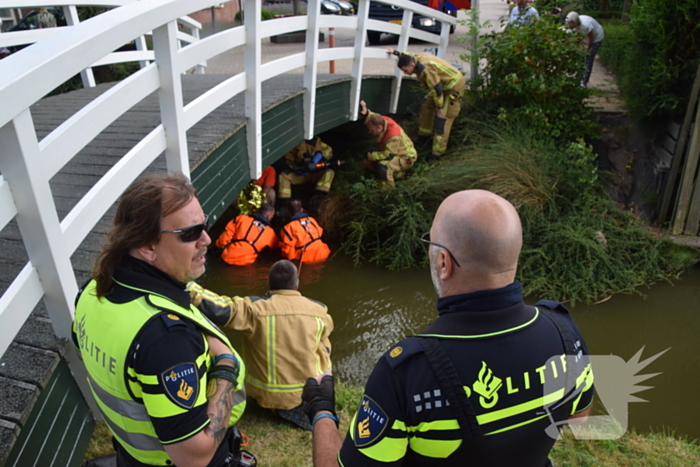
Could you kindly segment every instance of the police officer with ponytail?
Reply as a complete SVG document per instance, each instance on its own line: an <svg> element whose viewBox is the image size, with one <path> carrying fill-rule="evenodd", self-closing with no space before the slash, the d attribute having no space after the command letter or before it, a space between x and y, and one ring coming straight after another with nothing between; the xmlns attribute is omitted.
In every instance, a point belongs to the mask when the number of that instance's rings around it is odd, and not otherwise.
<svg viewBox="0 0 700 467"><path fill-rule="evenodd" d="M207 233L207 219L197 199L195 190L184 176L178 173L167 176L147 176L133 182L121 196L108 240L96 263L92 279L78 296L73 327L73 338L88 372L88 382L103 417L112 433L119 466L162 466L213 467L238 465L240 456L239 434L234 426L245 409L244 364L224 333L192 306L185 284L205 273L205 253L211 240Z"/></svg>

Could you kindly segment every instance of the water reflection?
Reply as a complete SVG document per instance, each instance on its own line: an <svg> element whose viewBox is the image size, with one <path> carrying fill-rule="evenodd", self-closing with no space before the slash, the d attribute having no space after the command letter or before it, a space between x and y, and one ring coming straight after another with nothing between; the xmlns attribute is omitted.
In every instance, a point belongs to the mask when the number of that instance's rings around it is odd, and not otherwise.
<svg viewBox="0 0 700 467"><path fill-rule="evenodd" d="M644 291L647 296L619 295L596 307L576 306L572 311L593 353L600 355L616 354L627 361L644 345L643 359L671 347L669 351L641 373L664 373L642 384L655 387L636 395L647 400L648 404L634 403L630 405L630 424L639 430L671 428L684 435L700 438L700 428L696 421L698 413L694 388L700 384L700 355L696 344L700 329L700 268L695 268L674 284L660 283ZM378 358L396 342L423 329L437 317L435 293L427 270L411 270L392 272L370 266L354 268L347 257L339 256L324 264L302 266L300 290L304 295L327 304L334 320L335 329L332 335L334 372L342 381L363 384ZM258 295L267 292L267 274L276 257L264 257L255 266L243 268L226 266L213 259L202 284L217 292L232 295ZM534 304L535 298L525 300Z"/></svg>

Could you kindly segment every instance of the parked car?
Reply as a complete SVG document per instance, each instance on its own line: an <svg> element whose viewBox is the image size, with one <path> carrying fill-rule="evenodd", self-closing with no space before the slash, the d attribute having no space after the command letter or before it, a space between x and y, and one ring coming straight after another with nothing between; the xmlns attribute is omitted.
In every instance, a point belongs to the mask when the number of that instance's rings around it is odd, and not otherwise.
<svg viewBox="0 0 700 467"><path fill-rule="evenodd" d="M354 14L355 10L353 4L347 1L343 0L322 0L321 5L323 15L324 14L336 14L345 15L349 16Z"/></svg>
<svg viewBox="0 0 700 467"><path fill-rule="evenodd" d="M401 24L404 10L398 7L379 2L371 1L368 17L371 19L385 21L397 24ZM442 25L441 22L418 14L413 15L412 27L433 33L440 34ZM378 31L368 30L367 34L368 40L370 45L379 45L382 32ZM457 10L447 10L446 2L442 2L442 7L441 11L457 18ZM411 0L422 5L428 6L429 0ZM450 34L454 33L455 27L453 24L450 29Z"/></svg>

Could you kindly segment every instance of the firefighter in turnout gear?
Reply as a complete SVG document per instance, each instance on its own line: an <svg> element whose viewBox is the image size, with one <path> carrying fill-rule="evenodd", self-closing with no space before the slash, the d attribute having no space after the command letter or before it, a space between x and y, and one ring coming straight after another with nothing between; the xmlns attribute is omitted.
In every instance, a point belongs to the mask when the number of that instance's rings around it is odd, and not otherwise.
<svg viewBox="0 0 700 467"><path fill-rule="evenodd" d="M323 232L322 228L315 219L307 215L304 211L299 200L292 200L289 204L291 219L283 228L280 234L281 252L283 257L289 260L298 260L304 263L315 263L325 261L330 255L330 249L321 239Z"/></svg>
<svg viewBox="0 0 700 467"><path fill-rule="evenodd" d="M405 133L403 129L392 119L370 111L367 107L365 101L360 101L361 109L361 114L366 116L365 122L368 132L376 138L377 150L367 153L367 159L381 184L388 186L393 186L396 179L402 178L406 171L413 166L417 158L417 153L410 138Z"/></svg>
<svg viewBox="0 0 700 467"><path fill-rule="evenodd" d="M242 266L253 264L262 250L266 248L274 249L278 247L278 237L269 223L274 215L274 208L268 205L264 205L259 212L252 215L240 215L228 222L224 230L215 243L216 247L224 249L221 256L223 261L228 264Z"/></svg>
<svg viewBox="0 0 700 467"><path fill-rule="evenodd" d="M246 404L244 386L245 365L224 333L191 304L185 284L204 273L207 246L211 240L206 231L207 219L197 199L195 190L182 174L177 173L164 177L150 175L133 182L121 196L107 244L98 258L92 280L81 291L77 301L73 326L73 340L87 369L89 386L103 417L114 437L118 467L170 465L221 467L240 464L240 434L234 426L242 415Z"/></svg>
<svg viewBox="0 0 700 467"><path fill-rule="evenodd" d="M459 115L466 82L463 74L448 62L431 54L421 53L415 55L397 52L392 49L387 49L390 54L399 55L397 66L407 75L416 75L422 87L428 91L423 102L419 119L419 137L433 137L431 154L428 158L428 162L433 162L445 154L452 126L455 118Z"/></svg>
<svg viewBox="0 0 700 467"><path fill-rule="evenodd" d="M334 155L331 147L322 141L318 136L310 140L305 140L285 155L286 168L282 170L278 177L278 205L286 206L292 195L292 185L307 184L315 184L315 192L317 196L324 196L328 194L335 174L334 170L320 163L330 161ZM324 167L319 169L319 165Z"/></svg>
<svg viewBox="0 0 700 467"><path fill-rule="evenodd" d="M468 190L452 194L439 206L430 231L420 239L427 245L432 280L438 296L438 318L427 329L396 344L379 359L370 376L344 442L336 426L332 375L309 378L302 394L314 429L314 466L453 466L457 465L542 467L550 466L548 455L564 423L579 423L586 418L593 400L593 375L585 341L568 311L559 303L543 300L530 307L523 302L522 286L514 280L523 239L520 220L514 206L501 197L483 190Z"/></svg>
<svg viewBox="0 0 700 467"><path fill-rule="evenodd" d="M193 282L188 285L193 302L204 314L221 327L241 332L243 337L243 357L247 364L246 387L248 395L253 397L261 407L275 409L279 416L305 429L310 429L309 421L301 408L301 393L308 374L324 372L331 369L331 345L329 337L333 329L333 320L324 304L302 296L298 289L299 281L295 265L287 260L280 260L271 267L269 277L270 292L262 296L236 297L219 296Z"/></svg>

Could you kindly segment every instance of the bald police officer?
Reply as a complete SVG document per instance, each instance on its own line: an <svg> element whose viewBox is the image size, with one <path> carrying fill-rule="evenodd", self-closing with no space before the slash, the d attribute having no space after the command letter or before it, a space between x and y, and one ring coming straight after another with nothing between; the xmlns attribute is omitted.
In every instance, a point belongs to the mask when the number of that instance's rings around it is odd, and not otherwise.
<svg viewBox="0 0 700 467"><path fill-rule="evenodd" d="M332 375L308 379L303 395L314 430L314 466L451 466L455 465L544 467L549 465L548 454L554 443L551 426L586 417L593 398L593 374L585 359L567 359L565 355L585 355L589 352L577 327L566 309L556 302L542 301L533 306L524 305L521 285L514 281L522 240L521 223L515 208L507 200L487 191L469 190L456 193L445 199L437 211L431 230L422 239L429 247L431 277L438 295L438 319L423 332L398 343L379 359L368 380L360 404L343 442L337 429Z"/></svg>

